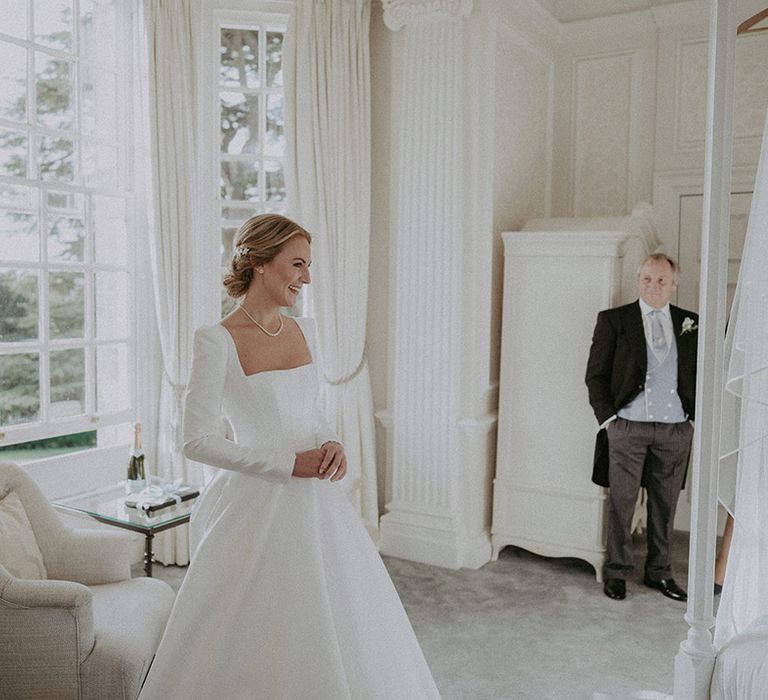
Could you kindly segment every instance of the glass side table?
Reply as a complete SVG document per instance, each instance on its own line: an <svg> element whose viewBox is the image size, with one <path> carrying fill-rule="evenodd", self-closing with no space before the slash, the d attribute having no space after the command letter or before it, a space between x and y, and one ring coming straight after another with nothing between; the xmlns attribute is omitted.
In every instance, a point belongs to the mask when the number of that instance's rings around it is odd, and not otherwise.
<svg viewBox="0 0 768 700"><path fill-rule="evenodd" d="M125 500L135 500L135 494L125 494L125 482L121 482L113 486L81 493L52 501L53 506L60 511L92 518L100 522L143 534L145 539L144 571L147 577L152 577L153 556L152 543L155 534L189 522L192 510L196 499L187 500L175 505L163 508L152 513L146 513L142 510L126 506Z"/></svg>

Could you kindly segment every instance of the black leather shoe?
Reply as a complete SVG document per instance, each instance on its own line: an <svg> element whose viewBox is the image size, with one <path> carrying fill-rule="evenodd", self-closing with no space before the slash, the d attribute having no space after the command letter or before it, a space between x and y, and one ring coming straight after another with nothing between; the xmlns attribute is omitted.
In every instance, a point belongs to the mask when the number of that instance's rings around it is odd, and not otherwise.
<svg viewBox="0 0 768 700"><path fill-rule="evenodd" d="M656 580L656 581L650 579L646 576L643 583L647 586L661 591L663 595L674 600L683 601L687 601L687 593L677 585L673 578Z"/></svg>
<svg viewBox="0 0 768 700"><path fill-rule="evenodd" d="M713 594L716 596L721 594L722 590L722 584L714 583L713 588Z"/></svg>
<svg viewBox="0 0 768 700"><path fill-rule="evenodd" d="M615 600L623 600L626 596L626 584L624 579L612 578L606 578L603 589L606 596Z"/></svg>

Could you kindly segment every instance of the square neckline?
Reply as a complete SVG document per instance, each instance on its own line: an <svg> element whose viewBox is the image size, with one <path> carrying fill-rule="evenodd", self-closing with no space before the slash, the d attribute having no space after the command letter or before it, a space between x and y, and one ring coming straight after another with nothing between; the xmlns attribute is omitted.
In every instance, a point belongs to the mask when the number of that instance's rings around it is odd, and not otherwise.
<svg viewBox="0 0 768 700"><path fill-rule="evenodd" d="M219 321L216 325L221 328L229 340L231 348L234 352L237 365L240 371L241 376L247 379L259 375L277 372L285 372L308 367L314 364L314 357L305 333L301 325L298 321L296 317L292 317L303 338L310 361L306 363L292 367L263 370L249 374L246 373L243 367L234 338L228 329Z"/></svg>

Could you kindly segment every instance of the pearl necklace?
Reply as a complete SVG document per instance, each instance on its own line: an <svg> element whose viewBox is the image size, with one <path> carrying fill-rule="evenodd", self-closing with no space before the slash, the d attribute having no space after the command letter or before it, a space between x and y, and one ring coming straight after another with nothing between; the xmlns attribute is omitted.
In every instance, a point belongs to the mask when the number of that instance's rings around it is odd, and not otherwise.
<svg viewBox="0 0 768 700"><path fill-rule="evenodd" d="M280 320L278 329L274 332L271 332L257 321L245 308L241 303L239 307L252 322L267 335L271 337L276 337L281 333L284 324L283 319L283 315L279 313L279 318Z"/></svg>

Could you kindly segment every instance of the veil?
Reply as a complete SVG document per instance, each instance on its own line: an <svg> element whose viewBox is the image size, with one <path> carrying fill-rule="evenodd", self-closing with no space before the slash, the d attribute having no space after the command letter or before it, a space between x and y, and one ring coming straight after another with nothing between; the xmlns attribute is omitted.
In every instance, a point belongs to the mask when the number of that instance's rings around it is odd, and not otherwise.
<svg viewBox="0 0 768 700"><path fill-rule="evenodd" d="M734 531L716 623L714 641L717 650L734 635L744 630L756 619L768 613L768 117L767 113L759 163L738 282L726 337L726 377L722 408L721 431L720 499L734 516Z"/></svg>

